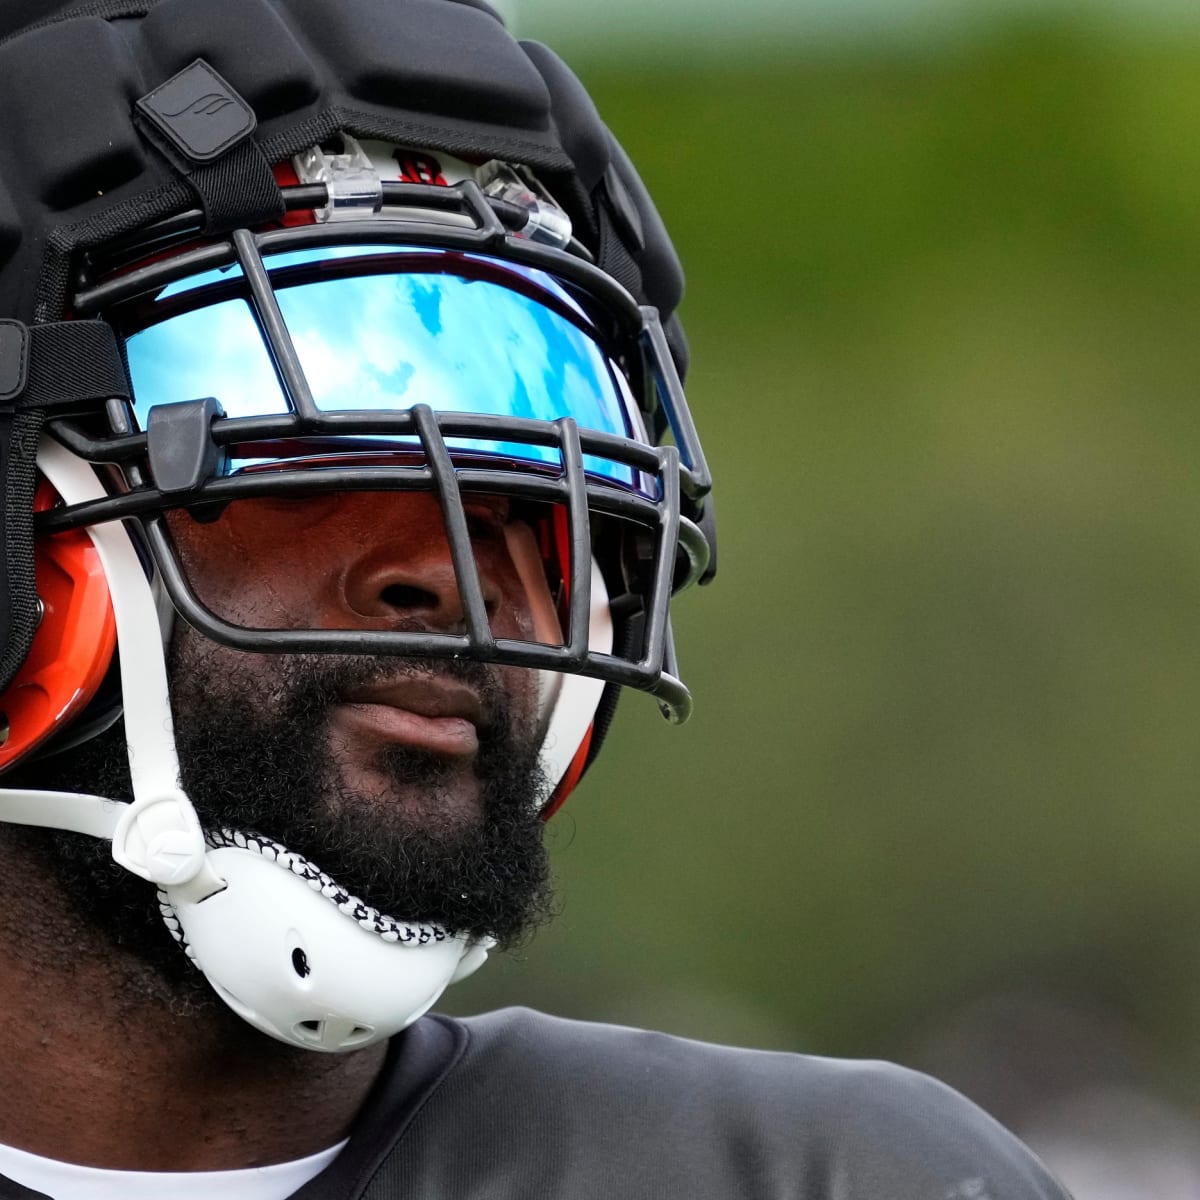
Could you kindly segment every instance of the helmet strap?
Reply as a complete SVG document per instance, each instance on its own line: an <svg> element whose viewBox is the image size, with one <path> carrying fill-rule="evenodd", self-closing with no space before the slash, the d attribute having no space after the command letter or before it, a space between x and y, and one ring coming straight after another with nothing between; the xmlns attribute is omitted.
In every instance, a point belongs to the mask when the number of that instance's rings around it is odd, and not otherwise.
<svg viewBox="0 0 1200 1200"><path fill-rule="evenodd" d="M3 652L0 656L0 693L9 686L28 654L39 619L34 571L33 510L37 476L36 461L41 429L46 416L93 407L111 398L129 398L130 391L120 351L111 327L100 321L72 321L29 326L14 320L0 320L0 502L7 517L0 525L0 627L3 631Z"/></svg>

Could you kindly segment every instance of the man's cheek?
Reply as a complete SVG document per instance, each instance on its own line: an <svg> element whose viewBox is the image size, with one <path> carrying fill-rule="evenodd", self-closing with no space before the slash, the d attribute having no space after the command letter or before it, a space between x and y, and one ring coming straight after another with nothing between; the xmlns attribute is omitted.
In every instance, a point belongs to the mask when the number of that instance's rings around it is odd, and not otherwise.
<svg viewBox="0 0 1200 1200"><path fill-rule="evenodd" d="M231 719L237 719L236 714L251 711L260 719L278 711L286 697L288 687L283 675L286 664L281 656L249 653L220 645L178 620L175 625L168 657L168 671L177 724L186 722L190 711L216 704L226 704Z"/></svg>

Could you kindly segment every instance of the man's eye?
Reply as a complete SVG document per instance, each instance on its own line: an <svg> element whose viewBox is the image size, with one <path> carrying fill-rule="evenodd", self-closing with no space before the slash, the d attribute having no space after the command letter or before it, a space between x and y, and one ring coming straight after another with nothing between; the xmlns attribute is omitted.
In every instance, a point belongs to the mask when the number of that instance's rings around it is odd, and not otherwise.
<svg viewBox="0 0 1200 1200"><path fill-rule="evenodd" d="M466 502L464 508L468 527L472 534L483 536L501 535L510 518L510 506L506 499L498 498L492 500Z"/></svg>

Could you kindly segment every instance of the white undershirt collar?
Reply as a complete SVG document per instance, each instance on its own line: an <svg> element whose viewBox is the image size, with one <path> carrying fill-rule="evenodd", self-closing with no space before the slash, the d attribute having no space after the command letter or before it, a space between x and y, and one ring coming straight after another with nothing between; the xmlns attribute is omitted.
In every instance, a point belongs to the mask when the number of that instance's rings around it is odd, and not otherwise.
<svg viewBox="0 0 1200 1200"><path fill-rule="evenodd" d="M285 1200L330 1164L347 1143L342 1142L305 1158L263 1167L209 1172L155 1172L123 1171L82 1166L43 1157L0 1143L0 1175L57 1200L164 1200L209 1200L217 1195L223 1200Z"/></svg>

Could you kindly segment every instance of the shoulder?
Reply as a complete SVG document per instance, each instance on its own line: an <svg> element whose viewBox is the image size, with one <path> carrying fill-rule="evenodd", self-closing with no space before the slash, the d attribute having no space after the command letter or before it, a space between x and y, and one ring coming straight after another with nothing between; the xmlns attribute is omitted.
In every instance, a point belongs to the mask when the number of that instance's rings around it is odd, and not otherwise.
<svg viewBox="0 0 1200 1200"><path fill-rule="evenodd" d="M731 1183L739 1170L771 1184L762 1195L793 1195L801 1177L815 1188L798 1194L876 1200L1062 1200L1066 1196L1023 1145L969 1100L928 1076L888 1063L852 1061L715 1046L649 1031L559 1019L523 1009L509 1009L462 1021L469 1043L456 1071L460 1084L500 1089L517 1125L529 1123L568 1141L603 1128L606 1140L628 1152L657 1130L658 1153ZM671 1170L660 1160L655 1170Z"/></svg>
<svg viewBox="0 0 1200 1200"><path fill-rule="evenodd" d="M881 1079L912 1074L885 1063L861 1063L784 1053L741 1049L695 1041L651 1030L562 1019L526 1009L511 1008L464 1020L474 1064L513 1077L536 1074L542 1085L574 1087L584 1078L597 1098L652 1105L658 1098L719 1092L729 1103L738 1100L799 1103L823 1108L844 1098L853 1109L856 1093L874 1093Z"/></svg>

